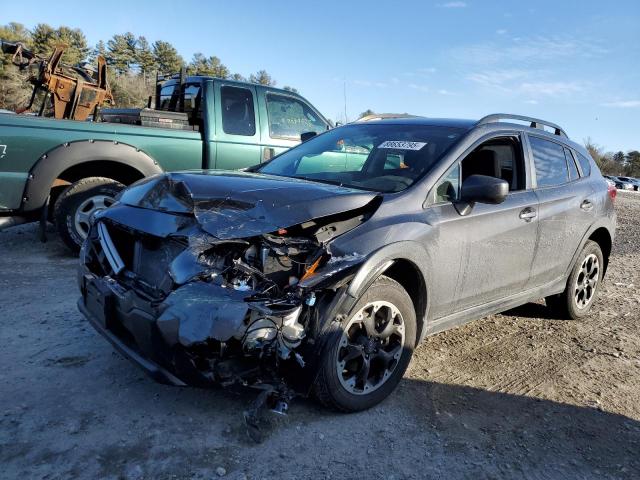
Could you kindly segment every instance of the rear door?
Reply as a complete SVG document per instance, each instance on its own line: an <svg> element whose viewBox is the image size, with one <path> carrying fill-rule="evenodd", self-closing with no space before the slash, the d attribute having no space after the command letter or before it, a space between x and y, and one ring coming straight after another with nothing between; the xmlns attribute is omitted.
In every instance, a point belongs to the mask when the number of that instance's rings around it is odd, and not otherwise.
<svg viewBox="0 0 640 480"><path fill-rule="evenodd" d="M539 233L538 246L531 273L530 286L539 286L556 280L564 275L569 267L570 262L584 235L595 219L595 193L588 178L579 174L572 151L560 142L546 137L529 134L528 139L530 156L532 160L535 186L534 190L539 201Z"/></svg>
<svg viewBox="0 0 640 480"><path fill-rule="evenodd" d="M258 111L255 86L241 85L221 81L215 83L215 91L216 119L215 124L216 158L214 168L219 169L237 169L259 164L261 156L260 133L257 112Z"/></svg>
<svg viewBox="0 0 640 480"><path fill-rule="evenodd" d="M262 132L262 161L266 161L280 153L299 144L301 134L309 132L322 133L328 129L328 124L322 116L309 104L298 96L287 94L283 92L271 91L267 89L259 89L260 109Z"/></svg>

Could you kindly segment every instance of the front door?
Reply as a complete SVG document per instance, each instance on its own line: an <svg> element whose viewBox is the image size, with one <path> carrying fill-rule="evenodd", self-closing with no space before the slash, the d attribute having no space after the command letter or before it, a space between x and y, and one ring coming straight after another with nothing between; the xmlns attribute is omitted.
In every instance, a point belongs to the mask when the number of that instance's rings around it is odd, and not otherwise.
<svg viewBox="0 0 640 480"><path fill-rule="evenodd" d="M310 105L297 96L283 93L260 89L258 93L260 108L260 116L262 131L262 161L266 161L275 156L300 143L302 133L314 132L320 134L328 129L328 125L321 115Z"/></svg>
<svg viewBox="0 0 640 480"><path fill-rule="evenodd" d="M432 295L432 314L436 318L516 294L524 290L528 284L537 238L537 214L538 202L535 193L527 187L521 142L517 135L494 138L481 144L451 169L440 181L433 190L433 205L427 209L427 220L436 230L436 245L428 245L433 254L434 278L451 276L456 281L446 280L440 285L432 286L437 298ZM495 205L476 203L468 214L461 216L454 204L464 179L473 174L489 175L504 179L510 183L510 191L503 204Z"/></svg>

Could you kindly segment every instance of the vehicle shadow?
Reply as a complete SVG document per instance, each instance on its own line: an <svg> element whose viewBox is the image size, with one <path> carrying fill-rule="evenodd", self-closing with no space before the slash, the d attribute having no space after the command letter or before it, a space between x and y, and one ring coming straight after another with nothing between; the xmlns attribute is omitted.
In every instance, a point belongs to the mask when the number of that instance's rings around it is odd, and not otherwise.
<svg viewBox="0 0 640 480"><path fill-rule="evenodd" d="M553 310L549 308L543 303L537 303L530 302L506 311L502 312L503 315L526 318L537 319L562 320Z"/></svg>
<svg viewBox="0 0 640 480"><path fill-rule="evenodd" d="M394 394L377 409L382 411L383 420L366 412L354 415L365 426L362 430L373 429L375 441L383 445L392 443L401 447L393 453L407 461L395 463L413 465L414 469L400 470L400 478L412 476L418 463L421 478L640 478L640 422L622 415L606 412L594 407L573 405L535 397L516 395L465 386L428 381L405 379ZM381 433L374 425L392 425L393 427ZM332 415L325 412L322 416L326 418ZM392 452L387 460L392 463ZM359 429L355 421L353 427Z"/></svg>

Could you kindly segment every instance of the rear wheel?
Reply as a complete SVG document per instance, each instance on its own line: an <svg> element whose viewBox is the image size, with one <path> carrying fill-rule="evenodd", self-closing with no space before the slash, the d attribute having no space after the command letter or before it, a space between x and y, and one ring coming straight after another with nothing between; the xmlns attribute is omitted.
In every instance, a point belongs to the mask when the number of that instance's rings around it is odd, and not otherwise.
<svg viewBox="0 0 640 480"><path fill-rule="evenodd" d="M546 305L563 318L576 319L584 317L590 310L597 296L603 276L604 261L600 246L595 242L588 240L579 256L568 279L565 291L558 295L546 297Z"/></svg>
<svg viewBox="0 0 640 480"><path fill-rule="evenodd" d="M387 397L395 388L401 379L410 361L416 339L416 317L411 298L399 283L387 277L381 276L358 301L352 311L351 316L343 321L339 332L335 333L325 348L318 377L314 389L317 398L326 406L348 412L363 410L372 407Z"/></svg>
<svg viewBox="0 0 640 480"><path fill-rule="evenodd" d="M104 177L89 177L80 180L69 186L57 199L54 208L54 218L57 229L63 241L73 251L77 253L88 233L92 216L99 211L109 207L115 202L115 198L124 187L120 182Z"/></svg>

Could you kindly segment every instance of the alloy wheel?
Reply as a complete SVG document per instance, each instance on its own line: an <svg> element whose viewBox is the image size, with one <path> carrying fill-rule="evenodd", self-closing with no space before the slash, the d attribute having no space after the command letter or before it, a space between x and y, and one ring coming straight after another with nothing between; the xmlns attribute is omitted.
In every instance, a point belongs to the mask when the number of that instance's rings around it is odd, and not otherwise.
<svg viewBox="0 0 640 480"><path fill-rule="evenodd" d="M405 338L405 329L404 320L398 308L390 302L384 301L375 301L367 304L352 317L343 331L338 350L336 361L336 367L340 383L348 392L358 395L368 394L379 388L389 379L396 368L402 354Z"/></svg>
<svg viewBox="0 0 640 480"><path fill-rule="evenodd" d="M584 309L590 304L594 297L599 279L600 271L598 257L594 254L589 254L583 261L581 265L580 270L576 278L574 289L574 298L577 308Z"/></svg>

